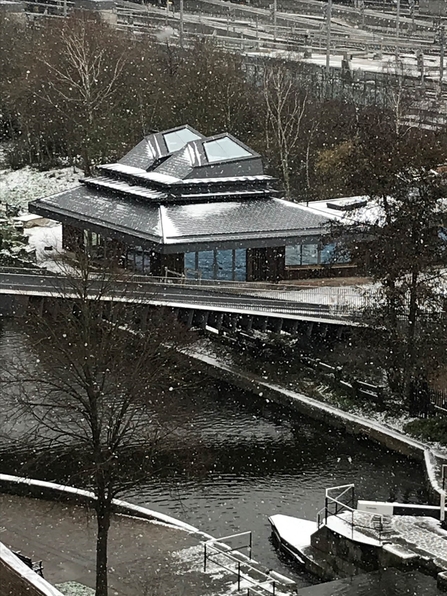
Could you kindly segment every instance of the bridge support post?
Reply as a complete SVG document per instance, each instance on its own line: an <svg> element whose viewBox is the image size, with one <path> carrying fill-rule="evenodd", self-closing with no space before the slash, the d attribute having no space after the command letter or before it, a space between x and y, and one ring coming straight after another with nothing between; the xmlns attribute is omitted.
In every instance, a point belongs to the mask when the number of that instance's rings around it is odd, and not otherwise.
<svg viewBox="0 0 447 596"><path fill-rule="evenodd" d="M142 331L146 331L147 327L147 323L149 316L149 312L150 308L149 306L145 306L142 310L141 318L141 322L140 326Z"/></svg>
<svg viewBox="0 0 447 596"><path fill-rule="evenodd" d="M29 296L23 295L16 295L14 298L13 312L14 316L19 317L24 317L28 308L29 302Z"/></svg>
<svg viewBox="0 0 447 596"><path fill-rule="evenodd" d="M216 329L220 332L222 327L223 321L224 313L221 312L217 314L215 321L215 325Z"/></svg>
<svg viewBox="0 0 447 596"><path fill-rule="evenodd" d="M218 331L220 332L222 326L224 315L224 313L220 312L216 312L210 311L209 313L208 324L213 327Z"/></svg>
<svg viewBox="0 0 447 596"><path fill-rule="evenodd" d="M208 323L208 321L210 313L209 311L202 311L201 329L205 330Z"/></svg>
<svg viewBox="0 0 447 596"><path fill-rule="evenodd" d="M192 327L194 315L194 309L190 309L186 312L188 312L187 321L186 325L189 330Z"/></svg>
<svg viewBox="0 0 447 596"><path fill-rule="evenodd" d="M299 322L298 320L294 320L292 325L290 329L290 334L293 335L297 335L298 330Z"/></svg>
<svg viewBox="0 0 447 596"><path fill-rule="evenodd" d="M44 312L45 298L44 296L42 297L35 298L30 300L29 304L39 317L42 317Z"/></svg>
<svg viewBox="0 0 447 596"><path fill-rule="evenodd" d="M343 336L344 329L341 325L340 327L338 327L336 336L338 340L341 340Z"/></svg>
<svg viewBox="0 0 447 596"><path fill-rule="evenodd" d="M244 327L247 332L249 332L252 330L253 322L253 316L251 315L247 315L244 319Z"/></svg>
<svg viewBox="0 0 447 596"><path fill-rule="evenodd" d="M282 329L283 323L283 318L279 318L275 320L274 328L274 332L276 333L280 333Z"/></svg>

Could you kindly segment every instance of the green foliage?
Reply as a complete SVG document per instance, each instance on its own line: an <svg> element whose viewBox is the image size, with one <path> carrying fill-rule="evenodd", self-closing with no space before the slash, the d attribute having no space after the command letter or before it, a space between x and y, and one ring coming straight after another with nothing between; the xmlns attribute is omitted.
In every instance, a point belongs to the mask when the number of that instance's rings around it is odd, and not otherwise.
<svg viewBox="0 0 447 596"><path fill-rule="evenodd" d="M435 418L417 419L406 424L404 428L405 432L406 432L414 437L423 441L436 442L447 446L447 418L443 417L433 417Z"/></svg>

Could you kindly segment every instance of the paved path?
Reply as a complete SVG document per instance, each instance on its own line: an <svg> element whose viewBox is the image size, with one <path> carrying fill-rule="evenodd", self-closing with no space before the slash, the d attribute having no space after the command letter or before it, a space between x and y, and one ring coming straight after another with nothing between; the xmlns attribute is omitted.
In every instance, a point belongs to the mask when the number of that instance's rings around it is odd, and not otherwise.
<svg viewBox="0 0 447 596"><path fill-rule="evenodd" d="M392 529L396 534L394 539L399 540L411 550L415 550L429 556L438 561L440 565L447 569L447 531L441 529L439 521L429 517L393 516L391 521Z"/></svg>
<svg viewBox="0 0 447 596"><path fill-rule="evenodd" d="M198 536L165 525L116 514L113 519L110 532L109 551L109 595L114 596L217 596L230 594L235 576L222 574L220 569L210 567L210 573L203 574L203 547ZM18 550L35 560L43 560L45 578L52 584L75 581L93 588L94 584L96 523L93 513L83 508L64 503L44 501L22 497L0 494L0 541L13 550Z"/></svg>

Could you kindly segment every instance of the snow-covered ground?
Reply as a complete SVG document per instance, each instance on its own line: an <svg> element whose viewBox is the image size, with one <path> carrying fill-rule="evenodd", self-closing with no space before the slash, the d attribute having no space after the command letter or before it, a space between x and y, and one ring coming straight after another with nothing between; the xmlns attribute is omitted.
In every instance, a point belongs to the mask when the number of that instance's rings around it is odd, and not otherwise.
<svg viewBox="0 0 447 596"><path fill-rule="evenodd" d="M40 171L28 166L18 170L12 170L5 165L5 146L0 144L0 204L19 207L22 214L28 213L28 203L33 200L61 192L77 185L82 175L81 170L72 167L54 168L47 171ZM47 225L24 229L24 235L29 237L29 247L36 250L36 258L39 265L53 271L58 270L57 257L62 252L62 227L60 223L50 221Z"/></svg>
<svg viewBox="0 0 447 596"><path fill-rule="evenodd" d="M28 202L32 200L57 193L77 185L79 178L83 176L81 171L73 167L57 168L42 172L28 166L24 168L17 170L6 169L4 165L2 167L2 155L0 155L0 202L19 207L26 212Z"/></svg>
<svg viewBox="0 0 447 596"><path fill-rule="evenodd" d="M51 222L46 226L38 226L24 230L24 235L29 238L28 243L29 247L36 250L36 261L39 266L55 272L60 271L60 266L57 258L62 252L62 224Z"/></svg>

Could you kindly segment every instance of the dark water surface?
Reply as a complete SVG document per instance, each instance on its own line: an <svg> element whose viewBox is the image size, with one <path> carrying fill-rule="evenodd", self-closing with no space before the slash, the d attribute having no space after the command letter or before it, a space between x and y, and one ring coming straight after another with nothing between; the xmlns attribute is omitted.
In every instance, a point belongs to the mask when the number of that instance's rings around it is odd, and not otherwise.
<svg viewBox="0 0 447 596"><path fill-rule="evenodd" d="M155 478L130 495L129 499L180 518L215 536L223 536L245 530L252 530L254 534L254 556L270 568L290 572L290 568L279 564L278 554L270 542L270 527L267 517L278 512L315 521L318 512L324 505L325 488L354 482L357 498L411 502L424 502L426 498L423 470L420 464L389 452L368 441L354 438L311 420L274 408L266 409L238 390L225 390L201 395L202 409L195 419L195 429L216 460L210 471L202 478L179 474L178 478L173 477Z"/></svg>
<svg viewBox="0 0 447 596"><path fill-rule="evenodd" d="M281 513L313 520L324 504L324 488L354 482L357 497L363 499L396 500L404 502L425 502L426 496L422 464L389 452L366 440L354 438L324 425L273 406L268 407L236 389L206 386L194 396L194 416L191 422L195 437L199 439L207 460L205 472L192 461L186 467L166 465L159 474L126 496L127 500L170 514L217 537L247 530L253 530L254 547L253 556L268 566L289 575L295 574L289 565L282 562L270 541L269 515ZM28 349L18 323L5 321L0 338L0 357ZM182 462L193 451L185 434ZM421 584L419 595L434 593ZM13 472L4 458L1 466L4 471ZM301 578L300 585L309 585L307 578Z"/></svg>

